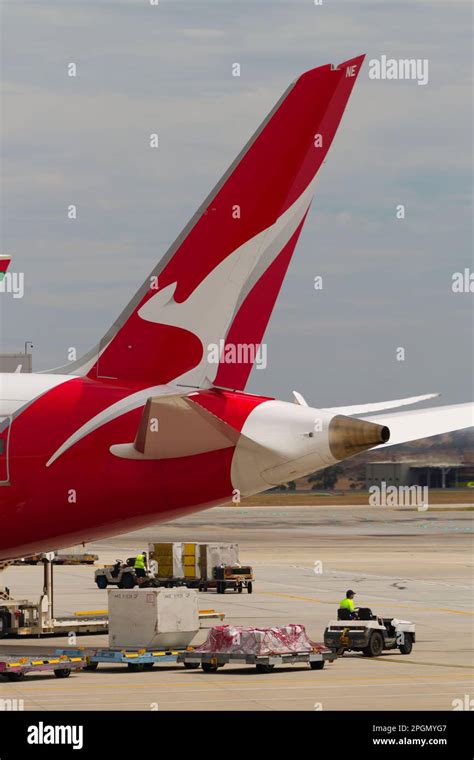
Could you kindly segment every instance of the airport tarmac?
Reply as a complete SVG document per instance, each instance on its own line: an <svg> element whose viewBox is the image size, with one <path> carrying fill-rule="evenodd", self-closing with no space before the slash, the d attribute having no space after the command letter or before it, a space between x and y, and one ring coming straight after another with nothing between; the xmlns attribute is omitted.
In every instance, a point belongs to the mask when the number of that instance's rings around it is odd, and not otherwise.
<svg viewBox="0 0 474 760"><path fill-rule="evenodd" d="M303 623L312 639L321 641L326 623L336 615L338 603L349 587L357 592L356 601L380 615L406 619L417 623L417 641L411 655L405 657L396 650L374 659L348 653L321 671L311 671L306 665L277 669L265 676L246 666L227 666L213 674L160 665L148 672L131 673L123 666L100 666L96 672L73 674L63 681L47 675L30 675L21 683L0 682L0 699L22 699L24 710L129 710L386 710L449 710L473 696L473 546L472 542L473 512L459 508L423 511L360 507L291 507L232 507L218 508L93 544L86 547L99 555L99 564L134 555L151 541L219 541L239 543L241 563L253 564L256 576L254 594L199 594L200 608L213 608L226 613L225 622L241 625L264 626ZM93 583L93 567L55 567L55 614L106 608L107 592L99 591ZM36 598L41 592L42 568L14 566L0 574L1 583L10 587L15 598ZM48 653L69 643L66 638L1 640L0 653ZM107 646L106 635L78 637L79 645Z"/></svg>

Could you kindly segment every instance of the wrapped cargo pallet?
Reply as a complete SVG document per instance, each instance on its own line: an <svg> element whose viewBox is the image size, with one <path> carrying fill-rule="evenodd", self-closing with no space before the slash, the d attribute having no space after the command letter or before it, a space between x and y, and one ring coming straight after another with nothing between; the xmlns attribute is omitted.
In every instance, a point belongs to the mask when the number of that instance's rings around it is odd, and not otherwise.
<svg viewBox="0 0 474 760"><path fill-rule="evenodd" d="M209 632L205 643L196 648L196 652L239 654L246 655L261 655L303 653L323 650L324 646L311 641L308 637L304 625L290 624L282 627L262 628L226 625L213 627Z"/></svg>

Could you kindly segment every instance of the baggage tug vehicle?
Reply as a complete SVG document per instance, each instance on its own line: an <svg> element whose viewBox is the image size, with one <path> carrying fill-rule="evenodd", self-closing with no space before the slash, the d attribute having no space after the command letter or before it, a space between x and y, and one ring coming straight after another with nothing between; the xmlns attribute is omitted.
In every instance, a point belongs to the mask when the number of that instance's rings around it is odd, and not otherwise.
<svg viewBox="0 0 474 760"><path fill-rule="evenodd" d="M338 619L334 621L330 621L324 632L324 644L341 656L346 651L357 651L368 657L377 657L385 650L399 649L402 655L409 655L416 640L415 623L395 618L380 618L373 614L369 608L359 608L356 619Z"/></svg>

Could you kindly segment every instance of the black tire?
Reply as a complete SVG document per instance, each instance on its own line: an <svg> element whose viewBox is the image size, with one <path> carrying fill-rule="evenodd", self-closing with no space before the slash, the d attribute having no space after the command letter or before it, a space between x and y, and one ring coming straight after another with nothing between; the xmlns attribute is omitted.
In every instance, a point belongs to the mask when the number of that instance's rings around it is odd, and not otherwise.
<svg viewBox="0 0 474 760"><path fill-rule="evenodd" d="M128 668L130 672L139 672L143 671L144 667L144 663L127 663Z"/></svg>
<svg viewBox="0 0 474 760"><path fill-rule="evenodd" d="M127 589L132 589L135 585L135 579L132 573L125 573L122 578L122 588Z"/></svg>
<svg viewBox="0 0 474 760"><path fill-rule="evenodd" d="M99 663L96 661L92 661L94 662L90 662L82 669L85 671L92 671L90 672L97 670Z"/></svg>
<svg viewBox="0 0 474 760"><path fill-rule="evenodd" d="M326 661L323 660L319 661L310 661L310 668L316 670L321 670L325 667L325 662Z"/></svg>
<svg viewBox="0 0 474 760"><path fill-rule="evenodd" d="M375 657L380 656L382 652L384 647L384 643L383 638L380 632L374 631L371 636L369 642L368 646L363 650L364 655L370 657Z"/></svg>
<svg viewBox="0 0 474 760"><path fill-rule="evenodd" d="M202 662L201 665L203 672L208 673L213 673L217 672L218 668L217 664L216 664L209 662Z"/></svg>
<svg viewBox="0 0 474 760"><path fill-rule="evenodd" d="M71 673L71 669L67 668L63 668L59 669L55 669L54 672L55 677L60 678L67 678L69 677Z"/></svg>
<svg viewBox="0 0 474 760"><path fill-rule="evenodd" d="M248 582L247 585L247 592L250 594L252 594L253 589L253 585L252 582Z"/></svg>
<svg viewBox="0 0 474 760"><path fill-rule="evenodd" d="M154 662L143 663L143 669L148 671L153 669L153 668L155 664Z"/></svg>
<svg viewBox="0 0 474 760"><path fill-rule="evenodd" d="M199 663L193 662L184 662L184 668L187 669L195 669L199 668Z"/></svg>
<svg viewBox="0 0 474 760"><path fill-rule="evenodd" d="M108 584L108 583L107 579L105 575L99 575L96 580L96 584L98 588L102 590L106 588Z"/></svg>
<svg viewBox="0 0 474 760"><path fill-rule="evenodd" d="M412 650L413 646L413 639L411 634L409 633L405 633L404 636L404 643L399 646L399 651L400 649L401 654L406 655L410 654Z"/></svg>
<svg viewBox="0 0 474 760"><path fill-rule="evenodd" d="M0 611L0 639L4 638L8 635L8 631L10 627L11 623L10 614L6 611Z"/></svg>
<svg viewBox="0 0 474 760"><path fill-rule="evenodd" d="M273 670L275 666L272 664L257 663L256 665L256 669L258 673L269 673Z"/></svg>
<svg viewBox="0 0 474 760"><path fill-rule="evenodd" d="M15 672L11 673L7 673L6 675L8 679L9 680L14 682L21 681L25 678L25 673L23 672Z"/></svg>

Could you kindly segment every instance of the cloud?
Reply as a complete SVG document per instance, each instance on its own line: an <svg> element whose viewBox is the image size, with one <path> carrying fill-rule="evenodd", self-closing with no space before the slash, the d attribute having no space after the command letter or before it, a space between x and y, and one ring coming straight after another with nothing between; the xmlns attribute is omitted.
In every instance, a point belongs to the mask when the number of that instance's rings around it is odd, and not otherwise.
<svg viewBox="0 0 474 760"><path fill-rule="evenodd" d="M450 292L450 273L470 264L472 228L470 204L471 122L470 8L467 2L348 0L316 6L306 0L247 0L238 3L224 0L162 0L156 9L141 0L4 2L2 154L4 251L13 254L15 266L26 274L27 290L24 300L1 299L3 348L21 347L26 337L34 341L36 367L59 366L67 344L86 350L101 337L290 82L304 70L328 62L340 62L355 55L429 58L430 80L424 88L413 82L370 81L366 63L319 178L316 195L268 331L270 371L253 373L249 389L286 396L294 381L314 402L335 403L380 396L380 383L393 397L426 389L426 383L444 391L444 401L468 399L472 382L468 305ZM394 366L389 347L409 338L411 359L402 367ZM316 274L324 275L325 289L316 297L312 283ZM78 220L69 222L65 211L71 202L78 206ZM149 133L158 132L161 146L154 153L149 146ZM406 219L398 222L393 211L400 202L406 206ZM68 78L66 66L76 61L79 76ZM232 77L231 65L240 62L242 77Z"/></svg>

